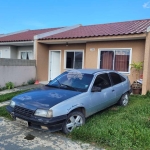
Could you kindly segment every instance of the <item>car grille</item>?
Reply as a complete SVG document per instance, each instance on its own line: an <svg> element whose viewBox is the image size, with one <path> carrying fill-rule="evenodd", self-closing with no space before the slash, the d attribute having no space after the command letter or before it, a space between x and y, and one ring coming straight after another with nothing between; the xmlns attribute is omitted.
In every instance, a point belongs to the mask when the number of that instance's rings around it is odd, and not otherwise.
<svg viewBox="0 0 150 150"><path fill-rule="evenodd" d="M34 111L32 110L27 109L19 106L15 106L14 111L14 112L19 114L25 116L29 117L34 114Z"/></svg>

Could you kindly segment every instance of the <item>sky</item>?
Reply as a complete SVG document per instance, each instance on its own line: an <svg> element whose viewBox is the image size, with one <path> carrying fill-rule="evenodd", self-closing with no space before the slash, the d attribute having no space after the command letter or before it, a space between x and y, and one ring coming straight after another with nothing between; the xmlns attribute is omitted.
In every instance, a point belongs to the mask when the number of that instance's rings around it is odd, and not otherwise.
<svg viewBox="0 0 150 150"><path fill-rule="evenodd" d="M118 22L128 21L133 20L150 19L150 0L0 0L0 34L5 34L18 31L29 29L33 30L36 29L50 28L61 27L71 26L79 24L85 25L100 24Z"/></svg>

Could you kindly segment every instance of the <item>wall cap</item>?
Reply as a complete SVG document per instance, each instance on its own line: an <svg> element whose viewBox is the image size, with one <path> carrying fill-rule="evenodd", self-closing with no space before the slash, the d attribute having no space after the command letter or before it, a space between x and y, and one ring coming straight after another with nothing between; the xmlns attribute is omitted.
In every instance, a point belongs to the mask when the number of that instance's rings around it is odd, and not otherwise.
<svg viewBox="0 0 150 150"><path fill-rule="evenodd" d="M34 36L34 40L35 40L46 37L56 34L64 32L70 30L77 28L83 25L79 24L77 25L71 26L62 28L52 31L47 32L45 33L39 34Z"/></svg>
<svg viewBox="0 0 150 150"><path fill-rule="evenodd" d="M147 29L147 32L150 32L150 25Z"/></svg>

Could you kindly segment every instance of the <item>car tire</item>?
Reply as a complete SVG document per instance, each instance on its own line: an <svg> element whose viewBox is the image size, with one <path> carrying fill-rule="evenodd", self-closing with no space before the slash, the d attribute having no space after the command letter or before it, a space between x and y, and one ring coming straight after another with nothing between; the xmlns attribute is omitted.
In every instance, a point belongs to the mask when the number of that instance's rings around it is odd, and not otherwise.
<svg viewBox="0 0 150 150"><path fill-rule="evenodd" d="M68 116L67 119L63 125L62 130L65 134L67 134L71 132L72 132L73 129L77 127L82 126L84 123L85 125L85 119L84 115L80 112L78 111L73 111L75 112L71 112Z"/></svg>
<svg viewBox="0 0 150 150"><path fill-rule="evenodd" d="M125 94L124 93L118 103L120 106L126 106L128 104L129 100L129 95L130 94L126 93Z"/></svg>

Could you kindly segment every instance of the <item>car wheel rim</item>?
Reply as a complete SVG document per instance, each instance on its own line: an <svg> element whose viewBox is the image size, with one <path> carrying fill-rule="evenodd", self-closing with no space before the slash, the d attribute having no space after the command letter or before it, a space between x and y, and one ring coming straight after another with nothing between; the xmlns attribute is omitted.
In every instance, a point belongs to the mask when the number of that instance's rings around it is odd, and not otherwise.
<svg viewBox="0 0 150 150"><path fill-rule="evenodd" d="M128 103L128 95L126 94L123 99L123 104L125 107Z"/></svg>
<svg viewBox="0 0 150 150"><path fill-rule="evenodd" d="M81 126L82 126L83 122L83 120L81 116L77 115L75 116L76 115L72 116L68 119L68 121L66 125L67 130L70 132L75 128Z"/></svg>

